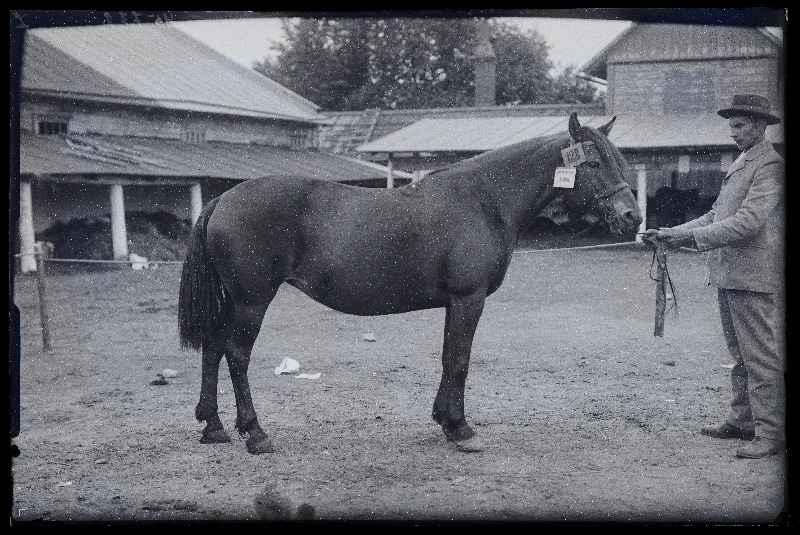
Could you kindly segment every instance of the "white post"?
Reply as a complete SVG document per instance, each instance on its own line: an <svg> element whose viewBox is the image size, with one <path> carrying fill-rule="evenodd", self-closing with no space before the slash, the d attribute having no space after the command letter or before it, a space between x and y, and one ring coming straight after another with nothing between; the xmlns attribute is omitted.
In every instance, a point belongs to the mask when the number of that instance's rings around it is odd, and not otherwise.
<svg viewBox="0 0 800 535"><path fill-rule="evenodd" d="M31 186L31 181L20 181L20 203L19 226L21 261L21 269L22 273L30 273L36 271L37 267L36 258L34 257L35 249L35 236L33 222L33 212Z"/></svg>
<svg viewBox="0 0 800 535"><path fill-rule="evenodd" d="M637 242L643 242L643 234L646 230L647 214L647 172L645 164L636 164L637 178L637 200L642 219L636 238Z"/></svg>
<svg viewBox="0 0 800 535"><path fill-rule="evenodd" d="M123 186L118 184L112 184L110 190L111 213L112 241L114 259L121 260L128 260L128 255L127 234L126 230Z"/></svg>
<svg viewBox="0 0 800 535"><path fill-rule="evenodd" d="M421 178L421 170L415 170L413 173L412 182L414 183L418 182Z"/></svg>
<svg viewBox="0 0 800 535"><path fill-rule="evenodd" d="M202 200L202 193L201 184L197 183L191 185L191 215L192 225L194 225L199 218L202 210L203 205Z"/></svg>
<svg viewBox="0 0 800 535"><path fill-rule="evenodd" d="M388 155L387 167L388 171L387 180L387 188L394 188L393 162L392 155L390 152Z"/></svg>

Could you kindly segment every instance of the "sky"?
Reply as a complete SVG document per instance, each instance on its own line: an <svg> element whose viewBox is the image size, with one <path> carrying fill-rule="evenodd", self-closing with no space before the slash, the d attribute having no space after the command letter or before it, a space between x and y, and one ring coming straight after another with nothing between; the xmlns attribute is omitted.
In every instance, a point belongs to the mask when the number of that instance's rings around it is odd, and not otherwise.
<svg viewBox="0 0 800 535"><path fill-rule="evenodd" d="M515 17L501 19L515 24L522 30L533 29L542 36L550 47L550 59L559 70L569 66L581 67L632 24L628 21L596 20L557 18L535 18ZM204 42L212 48L247 67L252 67L254 62L261 61L270 54L270 48L284 38L279 18L246 18L248 19L174 22L175 27Z"/></svg>

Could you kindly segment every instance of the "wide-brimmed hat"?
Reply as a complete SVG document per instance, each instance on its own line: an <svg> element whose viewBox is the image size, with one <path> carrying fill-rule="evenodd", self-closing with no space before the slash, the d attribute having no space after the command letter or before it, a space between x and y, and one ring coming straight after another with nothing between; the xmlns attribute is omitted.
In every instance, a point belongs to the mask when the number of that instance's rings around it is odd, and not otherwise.
<svg viewBox="0 0 800 535"><path fill-rule="evenodd" d="M735 115L749 115L761 117L767 120L767 124L776 124L781 122L781 119L770 113L770 104L768 99L760 95L750 94L735 95L731 106L717 112L720 116L727 119Z"/></svg>

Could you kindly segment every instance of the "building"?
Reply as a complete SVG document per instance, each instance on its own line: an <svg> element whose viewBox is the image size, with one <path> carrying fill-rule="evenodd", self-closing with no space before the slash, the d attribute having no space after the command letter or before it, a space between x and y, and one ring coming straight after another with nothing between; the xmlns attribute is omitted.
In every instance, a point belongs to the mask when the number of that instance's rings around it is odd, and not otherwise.
<svg viewBox="0 0 800 535"><path fill-rule="evenodd" d="M417 177L426 171L451 164L496 146L473 148L466 145L461 146L458 139L454 139L448 131L435 130L438 141L453 149L444 150L439 146L427 145L421 150L406 150L392 145L394 134L420 122L424 125L435 124L429 121L440 121L446 125L452 120L464 120L459 124L470 125L480 124L479 129L488 124L519 123L521 118L568 117L571 112L576 110L582 115L598 115L604 112L603 104L546 104L503 106L496 106L496 56L490 40L489 26L482 24L476 46L473 52L475 94L472 107L386 110L376 109L342 112L328 112L326 122L320 126L319 141L321 148L337 153L357 156L365 160L387 165L391 169L412 172ZM431 133L416 125L409 135L414 136L420 134L429 139ZM373 142L390 150L372 150Z"/></svg>
<svg viewBox="0 0 800 535"><path fill-rule="evenodd" d="M204 203L245 179L294 175L359 184L385 180L385 170L381 166L318 150L317 126L324 121L317 106L258 73L241 66L167 24L110 24L106 25L30 29L25 34L19 110L20 202L20 247L22 272L36 269L32 256L36 234L58 222L77 217L110 217L114 259L129 258L125 212L133 210L168 211L184 219L195 221Z"/></svg>
<svg viewBox="0 0 800 535"><path fill-rule="evenodd" d="M676 215L690 218L705 210L716 196L725 173L739 153L730 139L727 122L716 114L717 110L729 106L734 94L753 93L768 97L777 116L783 117L785 80L785 59L782 38L762 27L674 24L634 24L594 57L582 70L586 76L607 81L606 106L608 115L617 115L619 120L612 137L637 173L639 182L646 180L648 197L655 198L661 192L684 192L688 210ZM782 124L768 127L767 135L780 153L785 151L784 128ZM650 226L657 226L659 222L651 217Z"/></svg>
<svg viewBox="0 0 800 535"><path fill-rule="evenodd" d="M606 110L591 111L575 106L556 115L522 113L514 117L442 117L431 114L416 123L360 145L357 150L370 159L389 158L399 168L417 170L448 163L527 138L551 134L566 129L569 111L577 111L582 124L599 125L618 117L609 138L619 147L630 164L627 177L646 216L643 226L654 227L686 220L706 211L717 194L726 170L737 155L737 149L730 139L727 123L715 111L728 105L735 93L757 93L767 96L775 105L775 114L782 116L785 71L782 40L764 28L635 23L592 59L581 71L590 80L607 82ZM768 127L767 135L779 151L784 151L783 123Z"/></svg>

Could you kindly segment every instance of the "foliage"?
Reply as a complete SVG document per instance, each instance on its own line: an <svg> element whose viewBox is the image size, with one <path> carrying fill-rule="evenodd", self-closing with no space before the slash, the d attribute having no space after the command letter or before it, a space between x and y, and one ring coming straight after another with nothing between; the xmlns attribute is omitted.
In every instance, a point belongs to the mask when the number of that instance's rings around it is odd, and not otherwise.
<svg viewBox="0 0 800 535"><path fill-rule="evenodd" d="M306 18L283 22L287 40L276 47L277 58L257 64L256 69L327 110L356 110L372 108L391 109L472 106L474 91L474 52L482 25L488 24L497 64L497 105L546 103L591 102L596 97L593 88L584 81L576 78L572 69L555 75L546 42L533 31L523 32L506 23L470 18L423 18L359 18Z"/></svg>

